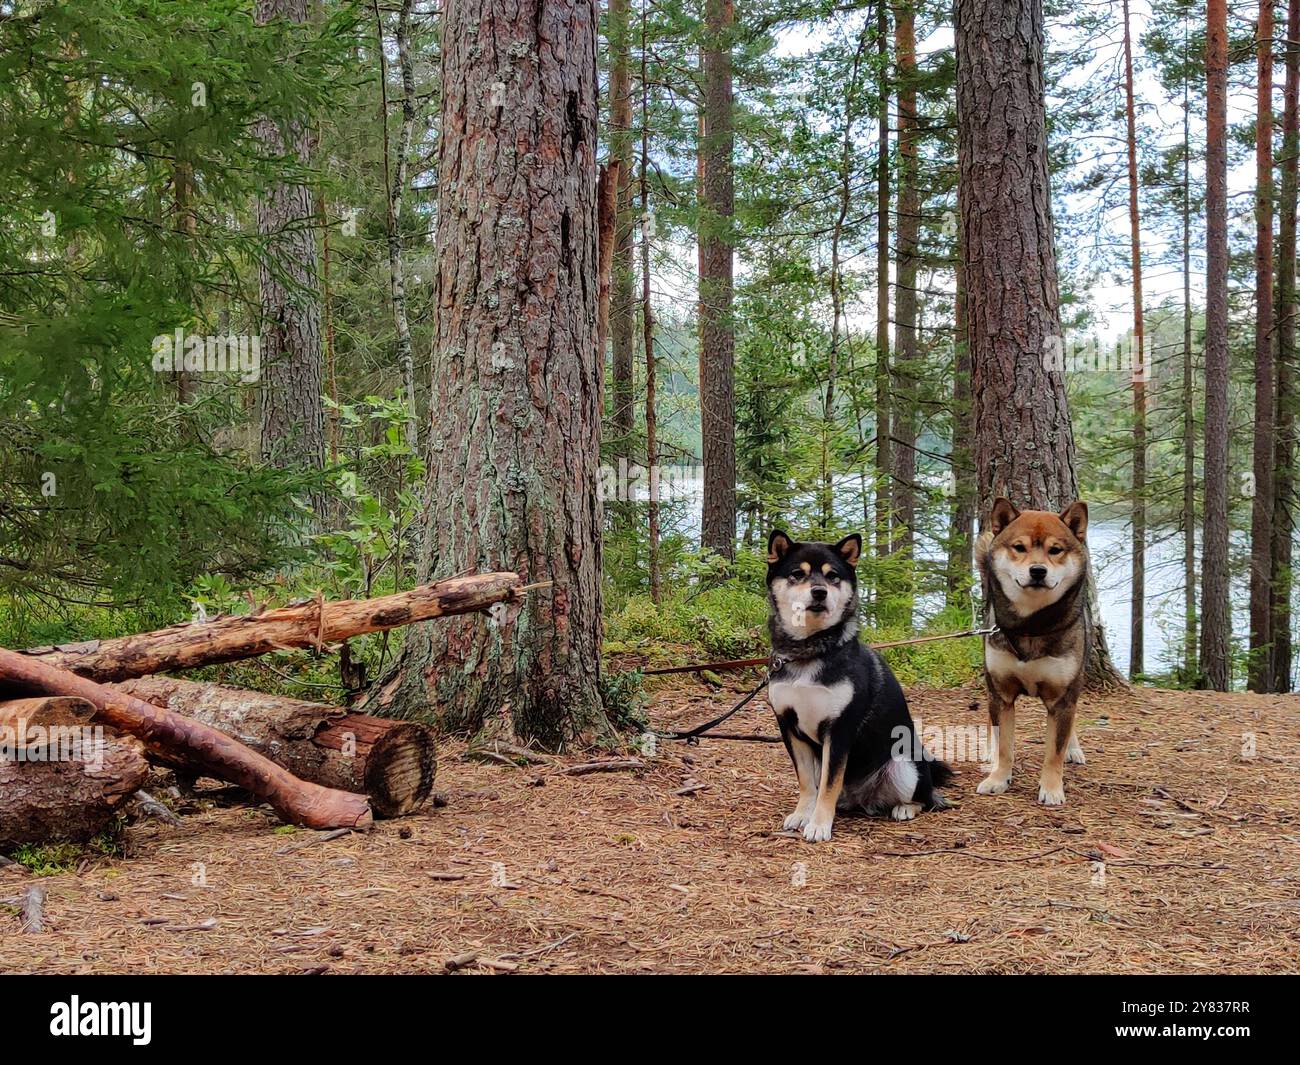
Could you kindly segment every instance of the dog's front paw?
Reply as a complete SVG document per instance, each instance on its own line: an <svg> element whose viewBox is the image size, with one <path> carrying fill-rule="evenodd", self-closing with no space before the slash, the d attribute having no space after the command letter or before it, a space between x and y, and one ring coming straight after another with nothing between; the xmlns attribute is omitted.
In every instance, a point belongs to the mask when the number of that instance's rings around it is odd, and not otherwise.
<svg viewBox="0 0 1300 1065"><path fill-rule="evenodd" d="M1065 759L1067 763L1082 765L1086 764L1086 758L1077 738L1072 735L1066 752Z"/></svg>
<svg viewBox="0 0 1300 1065"><path fill-rule="evenodd" d="M1054 785L1044 781L1040 785L1038 800L1041 804L1049 806L1059 806L1065 804L1065 792L1062 784L1058 783Z"/></svg>
<svg viewBox="0 0 1300 1065"><path fill-rule="evenodd" d="M893 820L900 821L907 821L915 818L922 808L920 803L903 803L893 807L890 815Z"/></svg>
<svg viewBox="0 0 1300 1065"><path fill-rule="evenodd" d="M783 826L784 830L791 831L802 831L811 819L812 812L801 807L797 807L792 813L785 818Z"/></svg>
<svg viewBox="0 0 1300 1065"><path fill-rule="evenodd" d="M1011 779L1010 775L999 775L995 773L991 773L979 783L976 790L978 794L991 795L1003 794L1008 790Z"/></svg>
<svg viewBox="0 0 1300 1065"><path fill-rule="evenodd" d="M806 841L816 843L830 840L832 833L832 822L830 818L824 821L812 818L803 829L803 834Z"/></svg>

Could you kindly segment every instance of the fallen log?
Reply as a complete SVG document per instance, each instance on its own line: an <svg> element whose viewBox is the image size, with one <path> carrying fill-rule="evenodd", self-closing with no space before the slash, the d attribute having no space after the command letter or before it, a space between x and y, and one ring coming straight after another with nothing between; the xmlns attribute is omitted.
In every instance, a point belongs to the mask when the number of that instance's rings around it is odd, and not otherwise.
<svg viewBox="0 0 1300 1065"><path fill-rule="evenodd" d="M51 750L0 753L0 850L28 843L44 843L52 841L85 842L101 832L122 806L145 781L149 768L141 741L129 736L116 736L91 728L82 742L56 752ZM43 760L28 760L38 752ZM58 753L57 761L44 757Z"/></svg>
<svg viewBox="0 0 1300 1065"><path fill-rule="evenodd" d="M306 780L342 790L365 793L377 817L396 817L411 812L430 796L437 766L432 729L415 723L367 716L312 702L164 677L150 677L120 682L118 689L156 706L166 708L216 728Z"/></svg>
<svg viewBox="0 0 1300 1065"><path fill-rule="evenodd" d="M208 775L246 788L273 807L284 820L310 828L364 827L370 824L373 816L365 797L299 780L285 769L210 726L55 667L39 659L0 648L0 683L54 695L64 695L87 699L96 706L96 722L140 738L150 753L165 759L186 762Z"/></svg>
<svg viewBox="0 0 1300 1065"><path fill-rule="evenodd" d="M368 633L382 631L439 617L486 610L494 604L515 598L522 586L516 573L500 572L450 578L405 592L363 600L326 601L319 599L266 610L256 614L223 617L204 623L181 624L160 630L101 641L30 649L21 654L102 683L251 658L277 650L324 646Z"/></svg>

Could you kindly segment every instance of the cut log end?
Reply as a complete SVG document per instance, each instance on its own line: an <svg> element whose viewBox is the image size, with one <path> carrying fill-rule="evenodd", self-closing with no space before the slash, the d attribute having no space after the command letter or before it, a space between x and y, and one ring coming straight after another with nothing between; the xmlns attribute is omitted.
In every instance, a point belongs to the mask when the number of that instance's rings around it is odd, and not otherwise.
<svg viewBox="0 0 1300 1065"><path fill-rule="evenodd" d="M414 724L401 724L390 728L377 740L369 752L365 773L365 789L376 816L387 818L399 817L412 812L427 800L432 791L436 770L436 750L430 730Z"/></svg>

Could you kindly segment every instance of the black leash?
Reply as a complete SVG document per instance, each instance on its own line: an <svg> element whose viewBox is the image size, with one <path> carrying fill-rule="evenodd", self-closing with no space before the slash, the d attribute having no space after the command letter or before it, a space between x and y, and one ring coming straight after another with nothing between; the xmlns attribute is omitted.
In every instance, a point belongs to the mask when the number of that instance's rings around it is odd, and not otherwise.
<svg viewBox="0 0 1300 1065"><path fill-rule="evenodd" d="M741 710L759 694L769 683L772 675L784 668L788 660L774 657L769 660L769 668L763 679L735 705L724 713L687 731L674 731L668 732L652 730L653 735L663 739L684 741L691 745L698 745L700 737ZM879 644L866 645L873 649L888 648L919 643L976 636L986 639L990 635L1000 631L996 624L988 627L975 626L964 631ZM756 742L779 742L775 737L757 734L753 736L729 735L726 739L749 740Z"/></svg>
<svg viewBox="0 0 1300 1065"><path fill-rule="evenodd" d="M687 731L677 731L671 732L653 731L657 737L670 740L682 740L691 745L698 745L699 737L736 714L758 695L768 684L773 673L778 672L785 663L778 659L772 659L765 675L761 681L733 707L721 715ZM771 742L770 737L755 735L754 741ZM733 738L739 739L746 738L738 736Z"/></svg>

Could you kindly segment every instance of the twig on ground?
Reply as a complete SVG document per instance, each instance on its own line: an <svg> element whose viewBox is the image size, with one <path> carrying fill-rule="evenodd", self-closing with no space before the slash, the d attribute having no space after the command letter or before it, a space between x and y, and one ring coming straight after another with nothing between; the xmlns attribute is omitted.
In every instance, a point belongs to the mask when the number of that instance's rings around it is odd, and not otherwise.
<svg viewBox="0 0 1300 1065"><path fill-rule="evenodd" d="M182 824L182 820L172 810L142 789L135 792L134 796L144 814L173 826L178 826Z"/></svg>
<svg viewBox="0 0 1300 1065"><path fill-rule="evenodd" d="M633 771L645 768L646 764L643 760L634 758L614 759L578 764L562 768L558 772L563 775L577 776L600 772Z"/></svg>
<svg viewBox="0 0 1300 1065"><path fill-rule="evenodd" d="M22 932L26 934L40 934L44 932L44 906L46 899L46 890L44 886L38 885L30 885L27 890L23 899L21 914L21 924Z"/></svg>

